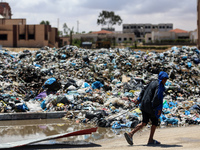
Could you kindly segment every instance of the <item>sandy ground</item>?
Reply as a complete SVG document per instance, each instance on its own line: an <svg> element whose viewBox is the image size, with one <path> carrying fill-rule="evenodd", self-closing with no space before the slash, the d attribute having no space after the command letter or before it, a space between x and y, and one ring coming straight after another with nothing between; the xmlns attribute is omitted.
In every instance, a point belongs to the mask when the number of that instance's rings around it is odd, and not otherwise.
<svg viewBox="0 0 200 150"><path fill-rule="evenodd" d="M157 129L155 135L155 139L161 142L161 145L149 146L147 146L147 144L149 133L149 129L147 129L147 131L137 133L133 138L134 144L133 146L130 146L126 141L123 135L120 136L120 138L112 139L106 139L89 144L85 144L76 146L72 145L71 146L66 144L62 145L47 145L38 147L38 145L33 147L22 147L18 149L23 150L32 149L37 150L50 150L48 149L55 150L70 150L68 149L77 150L161 150L159 149L166 150L200 150L200 125L195 125L197 126L183 127L175 127L171 128Z"/></svg>
<svg viewBox="0 0 200 150"><path fill-rule="evenodd" d="M157 146L147 146L146 144L148 140L149 134L149 132L139 133L133 137L134 144L133 146L129 146L126 141L125 138L115 139L117 140L106 141L98 143L95 143L101 145L101 147L96 147L95 149L111 149L120 150L124 149L129 150L138 150L136 149L145 150L155 150L159 149L176 150L182 149L187 150L199 150L200 148L200 126L192 126L194 127L171 128L161 129L157 129L155 135L155 139L159 140L162 144ZM94 149L95 148L84 148L88 150L90 149Z"/></svg>
<svg viewBox="0 0 200 150"><path fill-rule="evenodd" d="M161 145L153 146L147 146L148 136L149 138L149 132L147 131L138 133L133 137L134 145L132 146L128 145L124 137L112 140L107 140L94 143L100 145L100 147L96 147L90 148L92 147L83 148L79 148L79 150L100 150L98 149L122 150L126 149L127 150L156 150L160 149L165 150L163 149L172 150L199 150L200 148L200 126L193 126L191 127L183 127L179 128L175 127L173 128L157 129L155 135L155 139L159 140L161 143Z"/></svg>

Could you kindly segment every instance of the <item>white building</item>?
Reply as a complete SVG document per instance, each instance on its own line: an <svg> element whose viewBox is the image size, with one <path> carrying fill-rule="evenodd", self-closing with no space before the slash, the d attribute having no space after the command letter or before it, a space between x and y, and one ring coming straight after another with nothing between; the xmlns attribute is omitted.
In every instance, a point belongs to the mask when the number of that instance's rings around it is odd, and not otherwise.
<svg viewBox="0 0 200 150"><path fill-rule="evenodd" d="M175 30L165 31L153 30L152 33L146 34L145 37L145 42L148 43L154 43L159 42L163 40L174 40L189 39L193 42L196 42L197 38L197 31L195 32L196 31L192 32L189 32L184 30L178 29L173 29Z"/></svg>

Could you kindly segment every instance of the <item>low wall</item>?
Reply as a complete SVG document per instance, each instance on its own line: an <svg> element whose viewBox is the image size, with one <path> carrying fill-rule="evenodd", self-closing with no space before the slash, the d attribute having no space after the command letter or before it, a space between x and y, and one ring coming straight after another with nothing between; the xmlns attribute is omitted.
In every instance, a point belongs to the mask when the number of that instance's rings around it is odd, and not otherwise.
<svg viewBox="0 0 200 150"><path fill-rule="evenodd" d="M33 113L26 112L20 113L4 113L0 114L0 121L11 120L22 120L37 119L52 119L61 118L65 116L67 112L65 111L61 111L63 112L49 112Z"/></svg>
<svg viewBox="0 0 200 150"><path fill-rule="evenodd" d="M26 112L10 113L0 113L0 121L17 120L26 120L43 119L57 119L65 117L68 112L74 114L75 116L79 113L85 114L87 112L84 110L74 110L72 111L65 111L49 112Z"/></svg>

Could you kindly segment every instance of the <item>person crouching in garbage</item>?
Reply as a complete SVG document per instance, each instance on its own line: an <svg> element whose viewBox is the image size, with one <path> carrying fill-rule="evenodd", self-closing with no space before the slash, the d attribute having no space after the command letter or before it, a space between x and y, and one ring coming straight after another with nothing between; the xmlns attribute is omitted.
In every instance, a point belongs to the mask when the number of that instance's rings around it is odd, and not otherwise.
<svg viewBox="0 0 200 150"><path fill-rule="evenodd" d="M165 88L164 86L168 78L169 78L167 73L163 71L161 71L158 76L158 80L154 80L149 83L141 92L139 96L135 102L136 106L138 104L140 104L140 108L142 113L142 122L135 127L132 131L128 133L124 133L125 138L130 145L133 145L133 141L132 138L134 134L148 124L149 120L151 120L152 124L149 139L147 144L160 144L160 142L154 139L154 135L156 128L158 125L158 120L161 114L163 105L163 94L165 90Z"/></svg>

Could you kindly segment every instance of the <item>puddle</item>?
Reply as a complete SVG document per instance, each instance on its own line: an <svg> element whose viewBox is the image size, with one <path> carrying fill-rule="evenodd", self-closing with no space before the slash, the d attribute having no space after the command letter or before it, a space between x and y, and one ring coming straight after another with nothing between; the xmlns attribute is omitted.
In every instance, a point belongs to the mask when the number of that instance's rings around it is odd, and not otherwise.
<svg viewBox="0 0 200 150"><path fill-rule="evenodd" d="M1 140L0 143L14 142L29 139L35 139L48 136L54 135L56 134L67 133L79 130L95 127L95 126L87 124L73 122L72 120L53 119L50 119L46 120L28 120L8 121L1 121L0 124L0 136ZM62 138L57 141L81 141L83 140L89 142L93 142L99 140L105 139L109 139L123 136L124 131L128 131L132 130L128 128L118 130L114 130L111 128L98 128L97 132L93 133L90 135L72 136L74 137Z"/></svg>

